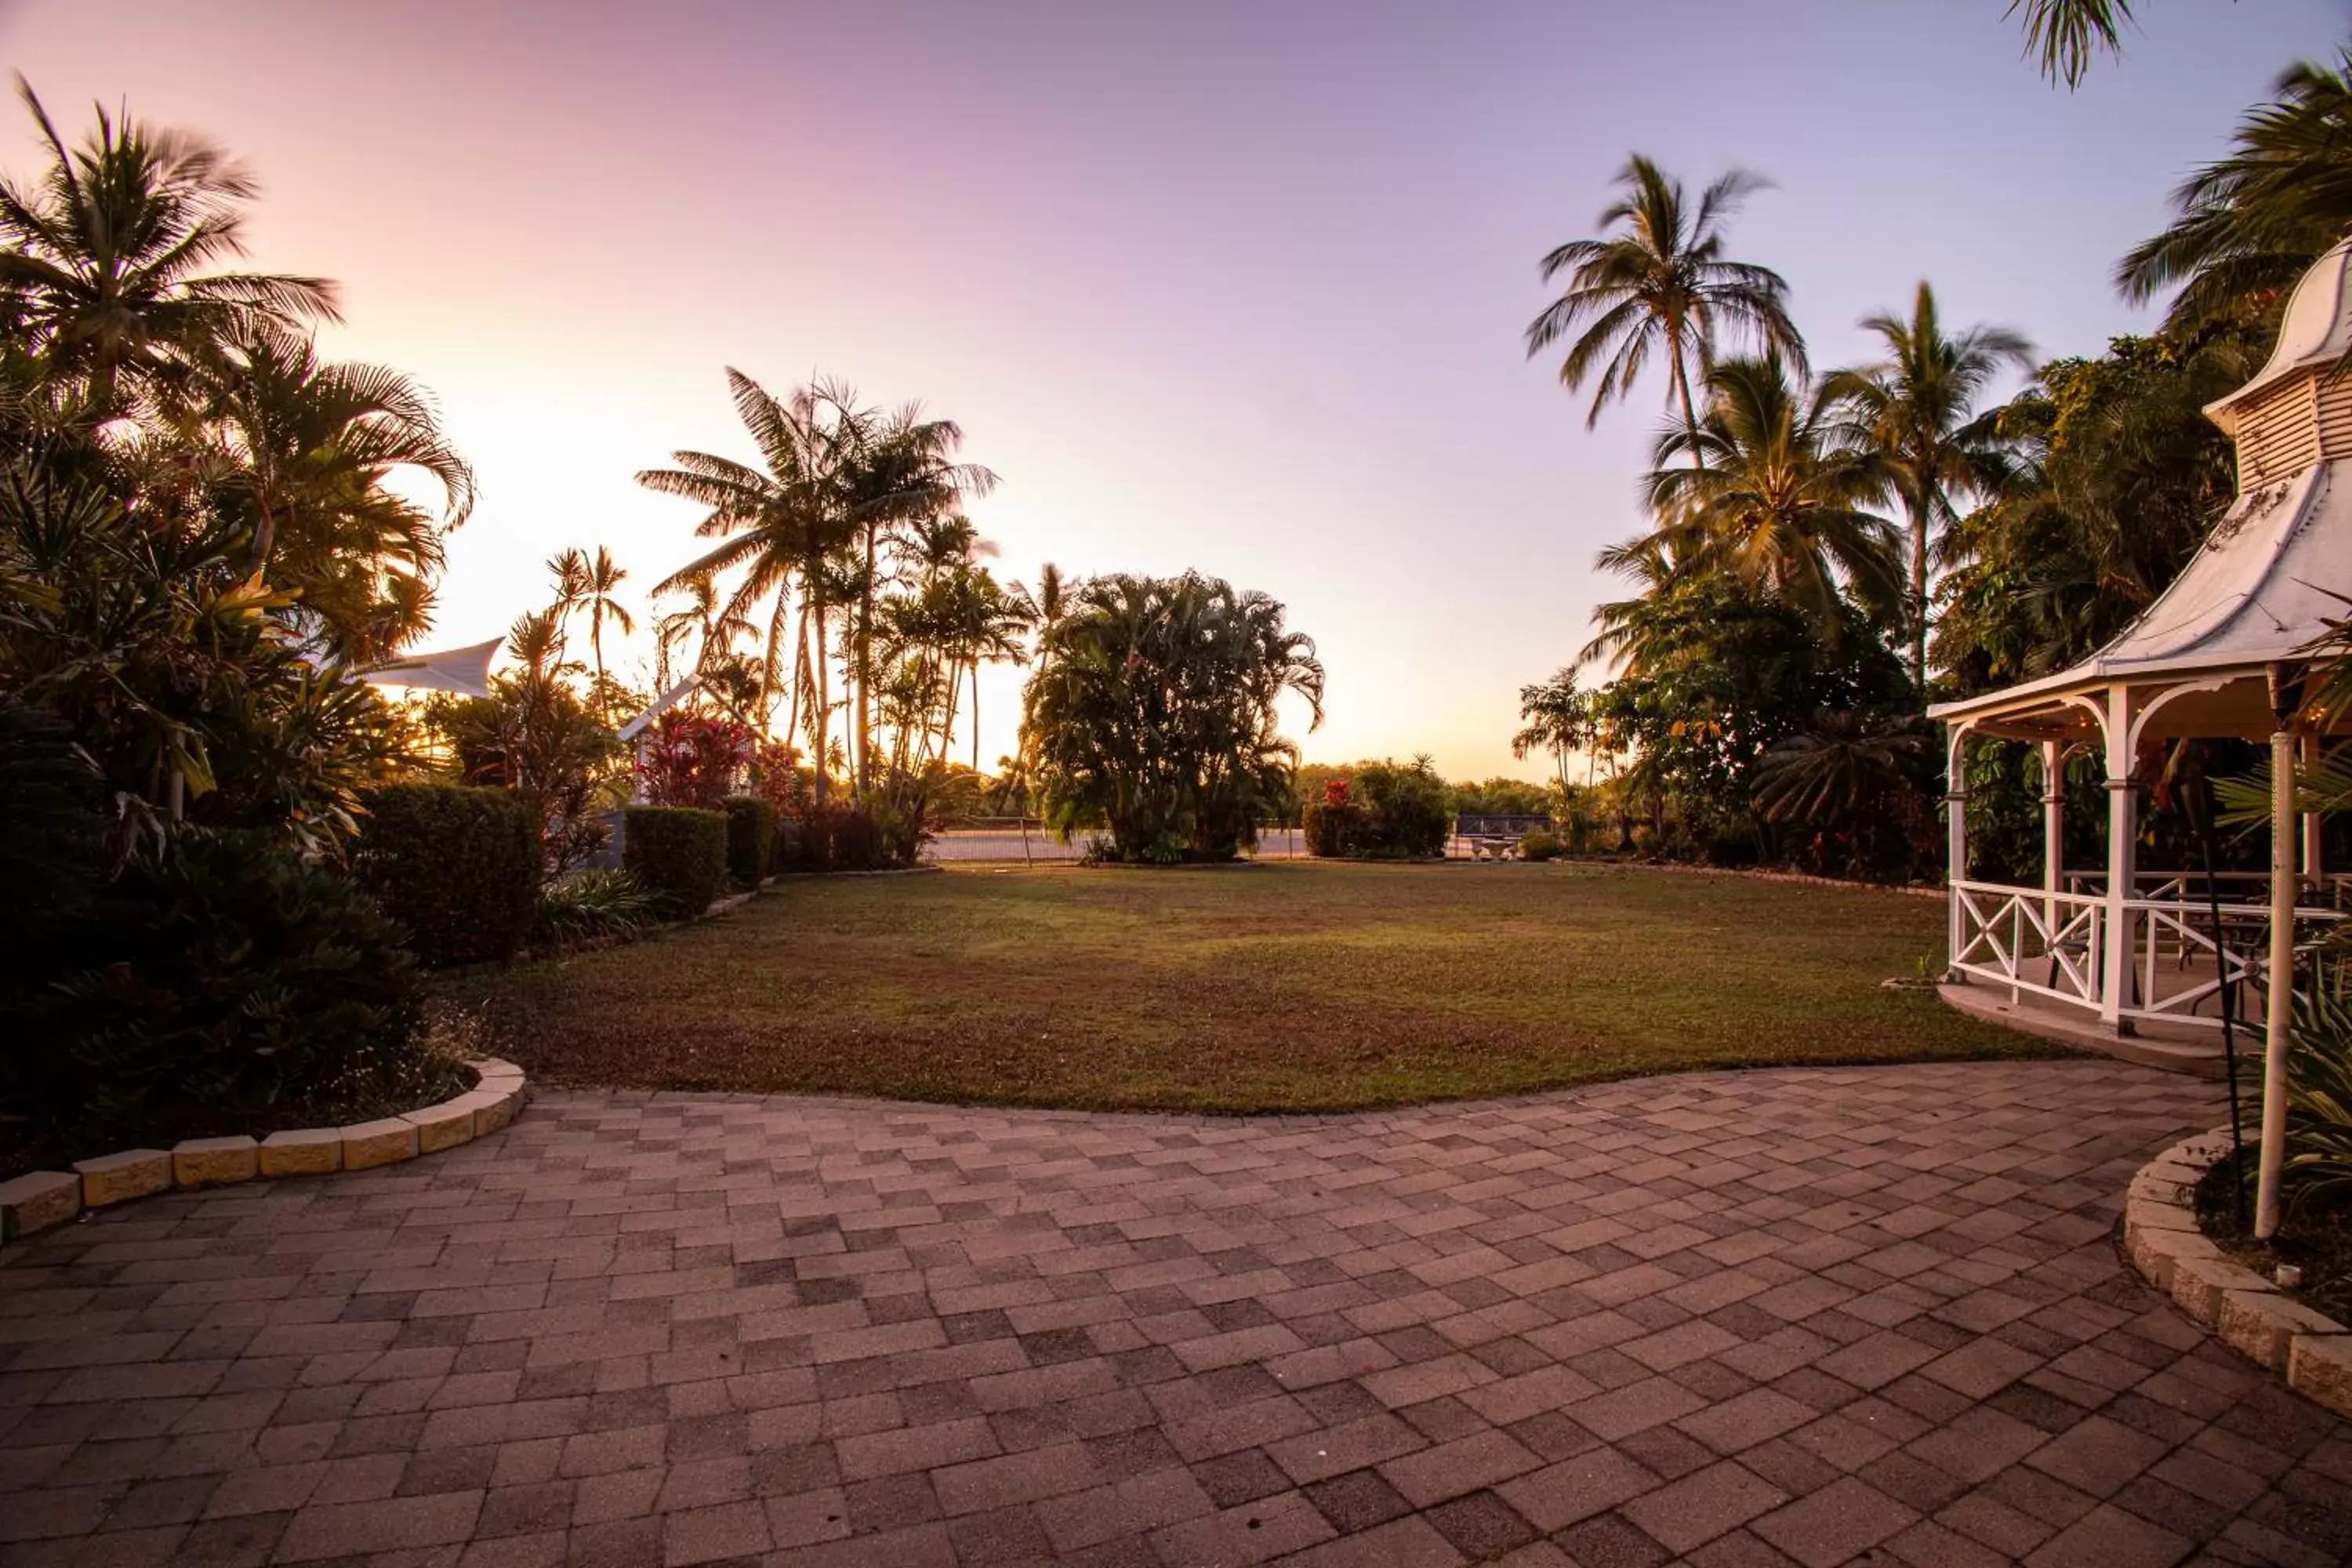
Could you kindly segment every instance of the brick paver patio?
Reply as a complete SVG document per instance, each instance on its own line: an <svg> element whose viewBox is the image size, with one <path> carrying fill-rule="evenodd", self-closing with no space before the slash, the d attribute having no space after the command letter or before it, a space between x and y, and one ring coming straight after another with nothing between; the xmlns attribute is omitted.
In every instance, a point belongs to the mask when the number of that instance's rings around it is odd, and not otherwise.
<svg viewBox="0 0 2352 1568"><path fill-rule="evenodd" d="M407 1168L155 1199L8 1250L0 1281L0 1560L20 1564L364 1561L387 1564L992 1563L2340 1563L2352 1551L2352 1428L2278 1387L2136 1285L2110 1236L2131 1170L2164 1142L2217 1119L2213 1086L2109 1063L2053 1062L1687 1076L1512 1101L1320 1119L1118 1117L751 1098L546 1093L504 1134Z"/></svg>

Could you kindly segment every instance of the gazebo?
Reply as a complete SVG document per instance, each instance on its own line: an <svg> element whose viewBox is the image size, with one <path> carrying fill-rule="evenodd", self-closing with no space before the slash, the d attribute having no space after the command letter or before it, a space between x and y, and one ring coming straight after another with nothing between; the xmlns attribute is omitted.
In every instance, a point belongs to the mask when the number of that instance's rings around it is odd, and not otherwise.
<svg viewBox="0 0 2352 1568"><path fill-rule="evenodd" d="M2333 620L2352 613L2352 240L2324 255L2294 289L2271 359L2251 382L2205 411L2234 441L2239 467L2237 499L2179 579L2114 641L2073 668L1929 710L1948 729L1950 972L1954 1001L2003 990L2018 1021L2130 1053L2218 1054L2224 988L2262 998L2266 1041L2260 1235L2275 1227L2275 1172L2284 1144L2286 1026L2298 956L2344 915L2322 858L2319 820L2294 817L2291 764L2352 729L2309 708L2304 678ZM2166 742L2192 737L2268 741L2274 779L2270 873L2235 879L2137 867L2140 799L2161 763ZM1965 754L1980 737L2037 744L2045 784L2042 875L2037 888L1969 880ZM2103 757L2106 789L2106 866L2095 870L2063 866L2063 761L2078 748Z"/></svg>

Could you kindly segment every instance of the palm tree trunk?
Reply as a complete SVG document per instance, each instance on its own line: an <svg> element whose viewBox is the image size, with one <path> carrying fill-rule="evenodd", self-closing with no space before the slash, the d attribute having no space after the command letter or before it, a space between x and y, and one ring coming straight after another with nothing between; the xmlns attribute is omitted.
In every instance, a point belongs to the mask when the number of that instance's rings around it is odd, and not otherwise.
<svg viewBox="0 0 2352 1568"><path fill-rule="evenodd" d="M875 597L876 528L870 520L864 533L864 570L856 634L856 779L862 792L870 783L871 732L870 729L871 628Z"/></svg>
<svg viewBox="0 0 2352 1568"><path fill-rule="evenodd" d="M972 743L972 769L976 776L980 770L981 750L980 678L981 661L976 656L971 663Z"/></svg>
<svg viewBox="0 0 2352 1568"><path fill-rule="evenodd" d="M1692 458L1696 468L1704 472L1706 465L1699 443L1699 425L1684 355L1683 327L1669 321L1666 330L1673 382L1681 405Z"/></svg>
<svg viewBox="0 0 2352 1568"><path fill-rule="evenodd" d="M826 800L829 768L829 685L826 666L826 637L825 609L821 574L811 574L804 596L807 605L806 616L813 624L814 638L814 683L812 699L816 772L814 789L816 801L821 805Z"/></svg>
<svg viewBox="0 0 2352 1568"><path fill-rule="evenodd" d="M1912 545L1910 595L1913 675L1923 697L1926 690L1927 620L1926 612L1928 520L1925 507L1917 498L1910 505Z"/></svg>

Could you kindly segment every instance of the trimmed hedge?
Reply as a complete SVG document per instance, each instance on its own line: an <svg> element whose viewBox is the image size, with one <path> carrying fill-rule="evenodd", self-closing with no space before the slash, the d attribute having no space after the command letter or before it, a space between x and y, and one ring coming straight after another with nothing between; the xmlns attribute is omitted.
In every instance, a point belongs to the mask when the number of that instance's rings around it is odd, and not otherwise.
<svg viewBox="0 0 2352 1568"><path fill-rule="evenodd" d="M775 857L779 813L772 803L759 797L739 795L727 797L722 805L728 819L727 864L730 876L739 887L756 889L770 872Z"/></svg>
<svg viewBox="0 0 2352 1568"><path fill-rule="evenodd" d="M537 819L520 795L505 789L427 784L398 784L373 788L362 796L367 812L352 861L353 875L408 933L413 950L428 966L509 960L528 938L533 921L541 869Z"/></svg>
<svg viewBox="0 0 2352 1568"><path fill-rule="evenodd" d="M1562 840L1552 832L1534 831L1524 835L1519 843L1519 855L1523 860L1532 862L1549 861L1560 856L1564 848Z"/></svg>
<svg viewBox="0 0 2352 1568"><path fill-rule="evenodd" d="M632 805L625 811L625 866L647 891L660 900L664 913L681 920L699 916L725 888L729 857L729 816L722 812L695 808Z"/></svg>

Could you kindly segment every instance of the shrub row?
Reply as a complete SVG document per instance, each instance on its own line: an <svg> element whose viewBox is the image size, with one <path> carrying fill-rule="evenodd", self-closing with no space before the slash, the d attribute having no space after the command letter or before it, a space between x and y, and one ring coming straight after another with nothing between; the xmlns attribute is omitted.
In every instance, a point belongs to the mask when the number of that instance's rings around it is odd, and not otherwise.
<svg viewBox="0 0 2352 1568"><path fill-rule="evenodd" d="M772 871L776 856L779 818L775 805L762 798L738 795L729 797L722 803L727 818L727 869L731 879L739 888L754 889Z"/></svg>
<svg viewBox="0 0 2352 1568"><path fill-rule="evenodd" d="M1390 858L1425 858L1443 854L1453 826L1451 787L1423 761L1411 763L1372 763L1360 765L1347 784L1347 800L1308 805L1302 812L1303 836L1311 855Z"/></svg>
<svg viewBox="0 0 2352 1568"><path fill-rule="evenodd" d="M632 805L625 811L624 865L643 888L660 900L663 912L677 919L690 919L704 912L725 888L729 864L730 818L728 813L697 808Z"/></svg>
<svg viewBox="0 0 2352 1568"><path fill-rule="evenodd" d="M428 966L509 960L530 937L537 905L541 867L538 821L519 794L506 789L415 784L382 786L363 796L368 814L351 861L355 877L408 933L415 952Z"/></svg>

